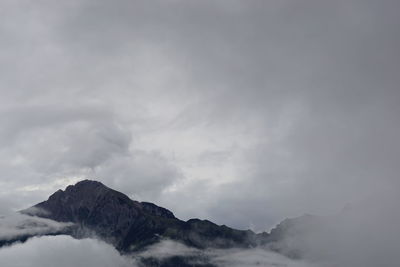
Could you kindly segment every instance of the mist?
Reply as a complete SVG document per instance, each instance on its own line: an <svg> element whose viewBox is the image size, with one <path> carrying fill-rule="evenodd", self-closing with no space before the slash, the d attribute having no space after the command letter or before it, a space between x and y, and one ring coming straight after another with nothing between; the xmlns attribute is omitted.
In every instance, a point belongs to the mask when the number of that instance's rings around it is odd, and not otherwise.
<svg viewBox="0 0 400 267"><path fill-rule="evenodd" d="M149 257L157 259L161 263L167 259L176 256L185 257L189 264L213 264L216 266L246 266L250 267L255 266L268 266L307 267L318 266L301 260L292 260L282 255L273 252L265 248L231 249L213 249L201 250L188 247L180 243L170 240L164 240L149 247L145 251L135 255L136 258L147 258Z"/></svg>
<svg viewBox="0 0 400 267"><path fill-rule="evenodd" d="M37 235L57 234L61 232L66 228L74 224L71 223L65 223L57 222L52 220L24 215L18 213L10 214L0 216L0 241L6 241L16 239L23 237L29 237Z"/></svg>
<svg viewBox="0 0 400 267"><path fill-rule="evenodd" d="M398 253L400 250L400 235L398 230L398 226L400 222L400 213L397 211L396 206L400 199L395 190L385 192L387 193L383 196L377 196L366 201L352 205L349 205L339 213L328 216L320 216L306 215L297 219L294 224L288 221L282 223L282 227L287 230L282 239L267 246L271 249L287 255L291 255L325 266L365 266L369 267L378 266L397 266L399 262Z"/></svg>
<svg viewBox="0 0 400 267"><path fill-rule="evenodd" d="M103 242L93 239L76 240L68 236L48 236L44 237L36 237L22 244L18 244L0 249L0 265L12 267L47 267L56 266L65 267L75 266L121 267L135 267L133 260L123 257L112 247Z"/></svg>

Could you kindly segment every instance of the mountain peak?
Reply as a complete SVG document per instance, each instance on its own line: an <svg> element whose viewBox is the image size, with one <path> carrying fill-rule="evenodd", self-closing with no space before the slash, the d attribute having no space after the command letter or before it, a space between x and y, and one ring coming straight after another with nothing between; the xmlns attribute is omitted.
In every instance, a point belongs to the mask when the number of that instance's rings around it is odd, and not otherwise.
<svg viewBox="0 0 400 267"><path fill-rule="evenodd" d="M54 200L64 196L67 194L72 194L77 192L81 192L83 191L89 195L95 193L93 192L100 191L105 192L111 189L106 186L100 182L94 180L90 180L86 179L78 182L74 185L69 185L65 190L65 191L61 189L58 190L50 196L48 200Z"/></svg>
<svg viewBox="0 0 400 267"><path fill-rule="evenodd" d="M69 185L65 190L67 193L79 191L87 191L88 193L96 191L100 191L105 192L111 190L112 190L100 182L99 181L91 180L86 179L78 182L74 185Z"/></svg>
<svg viewBox="0 0 400 267"><path fill-rule="evenodd" d="M69 187L71 187L78 186L78 187L82 186L99 187L99 186L106 187L104 184L98 181L94 180L93 180L86 179L82 180L78 182L74 185L70 185Z"/></svg>

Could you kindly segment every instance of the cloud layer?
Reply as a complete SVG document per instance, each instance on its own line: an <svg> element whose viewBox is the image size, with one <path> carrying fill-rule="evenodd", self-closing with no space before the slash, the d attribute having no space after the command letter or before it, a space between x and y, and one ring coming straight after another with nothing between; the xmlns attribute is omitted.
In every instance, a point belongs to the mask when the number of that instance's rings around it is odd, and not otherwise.
<svg viewBox="0 0 400 267"><path fill-rule="evenodd" d="M378 2L357 0L325 2L311 0L291 1L126 1L110 2L106 1L76 0L61 4L50 1L0 0L0 53L2 78L0 82L0 199L6 208L21 209L43 200L54 191L83 178L96 179L137 199L156 202L172 210L181 218L200 217L239 228L269 229L282 219L306 213L334 213L349 203L361 202L371 196L384 194L389 188L399 188L399 115L399 35L398 2L388 0Z"/></svg>
<svg viewBox="0 0 400 267"><path fill-rule="evenodd" d="M18 214L8 214L10 215L0 217L0 241L6 241L20 238L38 235L55 234L60 232L67 227L72 225L72 223L62 223L54 221L47 219Z"/></svg>
<svg viewBox="0 0 400 267"><path fill-rule="evenodd" d="M0 249L0 263L2 266L21 267L58 266L63 267L77 266L120 267L128 267L136 266L133 261L122 256L112 247L102 242L92 239L76 240L68 236L48 236L46 237L34 238L23 244L19 244L9 247Z"/></svg>
<svg viewBox="0 0 400 267"><path fill-rule="evenodd" d="M151 257L156 259L161 262L162 262L169 258L176 256L185 257L188 262L192 264L207 263L217 266L245 266L249 267L258 266L264 266L269 267L276 266L299 267L313 267L313 263L307 263L299 260L295 261L289 259L281 255L274 253L263 248L235 249L229 249L199 250L187 247L179 243L169 240L164 240L150 247L145 251L134 256L137 258L146 258Z"/></svg>

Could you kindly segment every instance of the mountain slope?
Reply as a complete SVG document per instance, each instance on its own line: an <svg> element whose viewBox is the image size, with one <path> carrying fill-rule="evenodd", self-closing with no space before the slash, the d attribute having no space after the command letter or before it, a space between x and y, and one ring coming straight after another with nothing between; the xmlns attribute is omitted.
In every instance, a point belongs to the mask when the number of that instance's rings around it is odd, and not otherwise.
<svg viewBox="0 0 400 267"><path fill-rule="evenodd" d="M96 181L84 180L74 185L68 186L65 191L59 190L50 196L48 200L22 211L22 213L51 219L60 222L71 222L76 225L67 233L77 238L89 237L94 235L113 245L121 252L127 252L138 249L158 241L162 238L168 238L182 242L187 245L199 248L215 247L220 248L257 246L255 245L267 242L268 234L256 234L249 230L245 231L233 229L226 226L219 226L209 221L196 219L192 219L185 222L176 218L171 211L151 203L135 201L123 194L107 187L101 183Z"/></svg>

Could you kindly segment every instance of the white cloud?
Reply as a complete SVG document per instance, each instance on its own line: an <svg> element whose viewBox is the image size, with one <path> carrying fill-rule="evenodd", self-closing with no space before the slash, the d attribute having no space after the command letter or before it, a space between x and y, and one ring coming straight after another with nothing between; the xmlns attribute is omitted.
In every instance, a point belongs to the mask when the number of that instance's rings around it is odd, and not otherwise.
<svg viewBox="0 0 400 267"><path fill-rule="evenodd" d="M209 263L214 264L217 266L244 266L248 267L257 266L270 266L305 267L316 267L315 265L298 260L292 260L263 248L235 249L214 249L200 250L188 247L180 243L169 240L164 240L151 246L145 251L134 256L139 258L144 257L142 258L152 257L157 259L161 262L174 256L178 256L185 257L188 262L193 264L198 263Z"/></svg>
<svg viewBox="0 0 400 267"><path fill-rule="evenodd" d="M56 233L58 233L67 227L71 226L73 223L62 223L54 221L47 219L35 217L19 214L9 214L5 215L0 215L0 240L11 240L15 238L26 236L41 235Z"/></svg>
<svg viewBox="0 0 400 267"><path fill-rule="evenodd" d="M34 238L29 240L25 243L11 246L0 249L0 265L10 267L50 267L54 266L65 267L69 267L73 266L80 267L128 267L136 266L133 260L123 257L112 247L103 242L97 240L91 239L76 240L68 236L45 236L47 237Z"/></svg>
<svg viewBox="0 0 400 267"><path fill-rule="evenodd" d="M253 249L239 249L211 251L209 252L211 256L212 262L218 266L225 266L238 267L245 266L249 267L258 266L262 266L271 267L276 266L299 267L317 267L317 265L303 261L299 260L292 260L280 255L261 248L255 248Z"/></svg>

